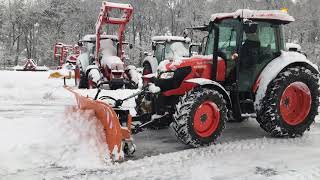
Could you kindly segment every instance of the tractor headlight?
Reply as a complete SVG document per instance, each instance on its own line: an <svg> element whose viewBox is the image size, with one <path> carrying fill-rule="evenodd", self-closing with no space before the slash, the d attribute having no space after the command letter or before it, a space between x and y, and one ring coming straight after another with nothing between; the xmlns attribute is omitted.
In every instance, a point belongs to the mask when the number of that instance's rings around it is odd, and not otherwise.
<svg viewBox="0 0 320 180"><path fill-rule="evenodd" d="M160 75L160 79L169 79L173 78L174 74L174 72L165 72Z"/></svg>

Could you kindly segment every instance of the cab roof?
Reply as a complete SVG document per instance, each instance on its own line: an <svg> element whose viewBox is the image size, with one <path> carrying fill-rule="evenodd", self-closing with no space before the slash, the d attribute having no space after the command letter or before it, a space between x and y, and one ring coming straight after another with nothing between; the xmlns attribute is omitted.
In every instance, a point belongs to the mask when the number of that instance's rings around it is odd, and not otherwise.
<svg viewBox="0 0 320 180"><path fill-rule="evenodd" d="M238 18L256 20L272 20L279 21L283 23L287 23L295 21L295 19L286 12L279 10L256 10L242 9L238 9L237 11L230 13L220 13L212 14L210 20L211 21L215 21L224 19L229 18Z"/></svg>
<svg viewBox="0 0 320 180"><path fill-rule="evenodd" d="M191 42L191 39L187 37L186 38L179 36L154 36L153 38L152 36L152 41L176 41L187 42L187 43Z"/></svg>
<svg viewBox="0 0 320 180"><path fill-rule="evenodd" d="M96 39L96 35L94 34L88 34L90 35L85 35L82 39L81 41L95 41ZM114 35L102 35L101 34L100 39L109 39L118 41L118 36Z"/></svg>

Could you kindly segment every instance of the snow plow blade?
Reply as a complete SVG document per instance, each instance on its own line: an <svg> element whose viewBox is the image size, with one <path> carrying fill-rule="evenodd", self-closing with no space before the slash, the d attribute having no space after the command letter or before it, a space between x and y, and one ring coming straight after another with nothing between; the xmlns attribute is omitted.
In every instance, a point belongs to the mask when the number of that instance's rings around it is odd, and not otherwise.
<svg viewBox="0 0 320 180"><path fill-rule="evenodd" d="M68 79L75 78L74 72L73 74L71 71L68 73L63 73L58 71L54 71L50 73L49 78L58 78L62 79L64 78Z"/></svg>
<svg viewBox="0 0 320 180"><path fill-rule="evenodd" d="M76 92L71 88L66 86L65 88L74 94L76 99L77 103L76 109L81 110L93 110L97 119L102 123L106 139L106 143L109 149L110 157L113 161L121 161L124 159L123 146L128 142L132 143L131 132L131 125L132 117L128 114L127 126L122 128L117 114L111 106L99 100L94 100L91 98L83 96Z"/></svg>

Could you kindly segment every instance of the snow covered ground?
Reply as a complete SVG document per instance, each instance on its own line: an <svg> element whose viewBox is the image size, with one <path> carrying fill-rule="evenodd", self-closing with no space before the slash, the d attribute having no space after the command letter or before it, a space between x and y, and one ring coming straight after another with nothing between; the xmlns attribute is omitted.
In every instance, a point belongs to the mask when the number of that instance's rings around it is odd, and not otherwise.
<svg viewBox="0 0 320 180"><path fill-rule="evenodd" d="M209 147L190 149L178 141L170 129L155 131L150 129L135 136L137 151L135 156L122 163L112 163L105 160L105 151L106 146L103 142L102 129L96 125L95 120L89 118L90 112L82 118L77 113L66 114L64 110L75 103L73 96L62 88L63 80L48 79L49 72L20 72L0 71L0 132L0 180L16 180L71 179L166 179L206 179L263 180L267 179L278 180L288 179L293 180L320 180L320 116L312 126L311 131L306 133L304 137L293 139L275 139L268 136L261 130L255 120L251 119L242 123L230 123L217 144ZM122 93L109 92L118 96Z"/></svg>

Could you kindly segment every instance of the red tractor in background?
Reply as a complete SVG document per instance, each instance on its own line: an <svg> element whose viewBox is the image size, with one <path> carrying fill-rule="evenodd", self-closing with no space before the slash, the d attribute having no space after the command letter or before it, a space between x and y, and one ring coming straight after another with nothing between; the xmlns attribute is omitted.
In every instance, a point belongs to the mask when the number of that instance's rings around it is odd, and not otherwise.
<svg viewBox="0 0 320 180"><path fill-rule="evenodd" d="M121 88L125 86L129 88L136 88L138 83L136 79L136 73L131 73L136 70L133 68L129 69L125 69L124 58L124 52L123 48L124 42L124 34L125 28L130 19L133 12L133 7L129 4L121 4L117 3L103 2L101 10L96 25L96 32L94 58L94 63L90 67L86 69L84 74L81 78L88 79L88 87L97 87L98 84L102 82L109 85L109 89L116 89ZM117 38L105 38L105 36L112 36L110 35L105 35L102 31L102 27L106 25L114 25L118 26ZM110 15L118 14L120 11L120 16L116 17ZM133 78L136 81L132 81Z"/></svg>
<svg viewBox="0 0 320 180"><path fill-rule="evenodd" d="M68 45L61 43L56 43L54 47L54 62L58 62L58 65L55 70L51 72L49 78L74 78L78 79L79 75L76 70L76 65L77 59L81 52L79 46L77 45L71 46L73 45Z"/></svg>
<svg viewBox="0 0 320 180"><path fill-rule="evenodd" d="M69 45L68 45L61 43L56 43L54 46L54 62L58 62L58 66L57 69L60 69L62 65L66 63L70 63L74 65L76 64L77 58L78 57L80 53L80 49L78 45L73 45L75 46Z"/></svg>

